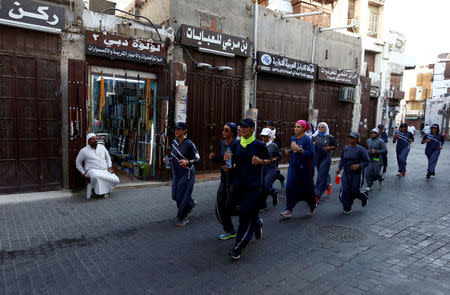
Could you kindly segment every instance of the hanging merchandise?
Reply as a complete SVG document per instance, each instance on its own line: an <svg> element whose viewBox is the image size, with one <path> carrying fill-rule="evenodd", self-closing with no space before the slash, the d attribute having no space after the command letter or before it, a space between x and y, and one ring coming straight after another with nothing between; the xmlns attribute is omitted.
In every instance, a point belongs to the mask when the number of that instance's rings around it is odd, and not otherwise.
<svg viewBox="0 0 450 295"><path fill-rule="evenodd" d="M101 73L100 90L100 105L99 118L99 122L103 121L102 120L102 110L105 104L105 88L104 81L103 72Z"/></svg>

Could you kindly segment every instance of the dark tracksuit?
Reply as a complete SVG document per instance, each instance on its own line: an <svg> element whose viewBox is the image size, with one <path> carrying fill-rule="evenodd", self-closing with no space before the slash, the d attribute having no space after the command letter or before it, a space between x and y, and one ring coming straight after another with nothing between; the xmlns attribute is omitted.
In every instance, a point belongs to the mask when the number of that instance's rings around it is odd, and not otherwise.
<svg viewBox="0 0 450 295"><path fill-rule="evenodd" d="M236 205L233 203L231 195L232 189L232 184L234 171L225 171L221 168L220 184L218 189L217 194L215 209L217 220L222 224L223 228L226 233L230 233L235 232L231 217L238 215L236 211ZM231 150L235 150L234 144L239 144L238 140L233 140L230 145L226 145L226 141L224 139L221 143L220 153L215 156L213 160L220 163L220 166L225 166L224 155L228 146Z"/></svg>
<svg viewBox="0 0 450 295"><path fill-rule="evenodd" d="M386 145L384 141L378 136L374 139L370 137L367 141L367 149L370 160L370 165L366 168L365 173L366 182L368 187L372 187L374 181L382 179L380 172L383 165L382 155L386 153L387 151ZM375 149L375 153L372 153L372 149Z"/></svg>
<svg viewBox="0 0 450 295"><path fill-rule="evenodd" d="M388 152L386 149L386 153L382 154L381 153L381 157L383 162L382 167L383 165L383 172L386 172L388 164L388 160L387 156ZM386 132L384 131L380 134L380 138L386 143L388 143L388 136Z"/></svg>
<svg viewBox="0 0 450 295"><path fill-rule="evenodd" d="M321 135L320 134L313 138L314 142L315 152L315 166L317 170L317 177L315 187L315 195L320 199L322 195L327 189L331 183L331 178L329 172L331 164L331 158L330 151L326 151L323 147L332 146L337 146L337 142L335 138L331 134Z"/></svg>
<svg viewBox="0 0 450 295"><path fill-rule="evenodd" d="M413 142L414 141L414 137L412 133L407 131L408 132L404 132L398 131L395 134L393 139L393 143L396 143L398 140L396 148L397 160L399 168L398 169L398 173L402 173L406 172L407 159L410 149L410 144L409 140L410 138ZM398 135L398 139L396 140L397 135Z"/></svg>
<svg viewBox="0 0 450 295"><path fill-rule="evenodd" d="M339 198L343 206L343 210L351 210L354 199L358 198L359 200L361 197L361 193L360 191L362 182L361 178L363 170L369 165L370 161L369 156L365 148L359 145L354 146L348 145L343 148L340 161L338 168L343 170L342 180L342 184L340 192ZM360 168L354 171L350 170L350 166L354 164L359 164Z"/></svg>
<svg viewBox="0 0 450 295"><path fill-rule="evenodd" d="M271 194L272 196L276 196L277 192L276 189L273 188L273 184L277 178L277 171L278 163L276 162L268 165L264 165L264 186L265 192L264 190L265 201L267 197L267 194ZM281 158L283 156L282 155L277 145L273 142L272 142L268 145L266 145L271 159L277 158ZM265 208L268 206L266 205L264 200L263 208Z"/></svg>
<svg viewBox="0 0 450 295"><path fill-rule="evenodd" d="M262 226L261 220L259 219L258 214L263 202L262 190L263 174L263 165L252 165L252 157L256 156L262 159L270 159L266 145L261 141L255 139L252 143L248 144L245 148L239 143L234 146L232 160L235 165L234 171L233 188L233 201L239 204L239 226L237 231L236 242L233 250L239 253L248 243L251 239L257 227Z"/></svg>
<svg viewBox="0 0 450 295"><path fill-rule="evenodd" d="M314 149L314 145L311 139L306 135L297 140L296 136L291 137L291 142L295 142L304 150L303 155L299 152L294 153L291 149L289 164L286 187L286 210L292 211L296 204L300 201L306 201L312 211L316 206L314 187L314 157L315 153Z"/></svg>
<svg viewBox="0 0 450 295"><path fill-rule="evenodd" d="M425 153L428 159L428 167L427 172L431 174L434 174L436 165L440 154L441 149L440 148L444 143L444 139L443 135L439 134L433 135L435 134L424 134L423 138L421 143L424 144L426 139L431 139L429 140L431 141L426 143Z"/></svg>
<svg viewBox="0 0 450 295"><path fill-rule="evenodd" d="M186 160L194 160L194 165L200 161L200 157L197 149L194 143L190 139L185 139L180 143L176 138L172 143L171 156L171 160L173 172L172 191L172 199L176 201L178 209L177 217L180 221L186 218L189 213L195 205L192 195L193 189L195 182L195 168L193 164L190 164L185 168L179 165L178 161L183 159Z"/></svg>

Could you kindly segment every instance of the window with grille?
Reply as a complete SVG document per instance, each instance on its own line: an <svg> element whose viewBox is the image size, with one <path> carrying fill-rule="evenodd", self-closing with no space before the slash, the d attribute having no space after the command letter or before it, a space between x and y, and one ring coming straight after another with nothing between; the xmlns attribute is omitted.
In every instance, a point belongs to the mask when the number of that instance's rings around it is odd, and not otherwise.
<svg viewBox="0 0 450 295"><path fill-rule="evenodd" d="M378 31L378 22L379 18L378 7L369 7L370 15L369 13L369 18L368 35L373 37L377 37Z"/></svg>

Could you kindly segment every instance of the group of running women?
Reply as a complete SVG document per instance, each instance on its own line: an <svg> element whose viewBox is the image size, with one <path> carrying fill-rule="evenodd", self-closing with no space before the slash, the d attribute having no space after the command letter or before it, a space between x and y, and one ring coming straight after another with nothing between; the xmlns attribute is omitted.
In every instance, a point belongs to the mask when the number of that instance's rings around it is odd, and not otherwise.
<svg viewBox="0 0 450 295"><path fill-rule="evenodd" d="M254 235L257 240L262 236L263 221L258 214L267 208L267 196L272 196L272 206L278 205L278 192L272 187L276 179L284 181L278 170L278 162L282 157L280 142L272 123L268 124L260 133L261 140L255 139L255 122L248 117L237 124L231 122L224 125L222 133L223 138L219 153L209 153L209 159L220 163L220 179L215 208L216 215L224 230L218 239L225 240L235 238L235 243L229 254L233 260L239 260L242 251ZM295 122L294 133L290 140L290 147L284 152L289 158L286 186L286 199L285 210L280 213L283 219L291 219L293 210L298 202L305 201L309 208L308 215L312 216L315 212L320 199L324 193L331 194L331 178L329 172L331 164L331 153L338 145L337 141L329 132L328 125L324 122L319 123L315 132L311 123L304 120ZM386 148L387 136L382 125L371 130L366 149L358 144L360 136L358 132L351 132L348 136L348 144L343 148L336 174L336 183L342 182L339 197L343 207L343 214L350 214L354 200L359 199L363 207L367 205L369 191L375 181L383 182L382 169L385 173L387 165ZM170 161L173 170L172 197L177 203L178 210L176 226L181 227L189 222L187 215L197 204L191 197L195 181L195 164L201 159L194 143L186 138L186 123L177 123L175 133L175 139L172 144ZM429 161L426 179L431 179L445 138L439 132L439 127L435 123L431 128L431 134L425 134L421 143L427 143L425 151ZM406 161L414 136L406 130L408 126L403 123L393 137L393 142L397 144L396 150L399 169L397 176L401 177L406 175ZM239 223L236 231L232 221L233 216L239 216ZM360 190L365 179L367 185L365 191ZM315 169L317 172L316 182L314 182Z"/></svg>

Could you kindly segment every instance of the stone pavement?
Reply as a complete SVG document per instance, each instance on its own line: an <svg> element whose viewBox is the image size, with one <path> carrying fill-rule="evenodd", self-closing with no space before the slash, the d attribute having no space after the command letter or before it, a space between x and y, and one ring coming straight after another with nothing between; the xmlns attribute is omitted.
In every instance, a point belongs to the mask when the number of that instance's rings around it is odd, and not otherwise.
<svg viewBox="0 0 450 295"><path fill-rule="evenodd" d="M334 185L332 194L321 201L316 216L306 218L307 208L305 204L299 204L294 212L294 218L288 221L280 221L279 212L283 209L284 197L279 206L260 215L265 220L263 237L260 241L252 240L239 262L232 262L227 254L234 241L220 241L216 238L221 231L214 214L214 202L218 181L197 183L193 192L199 206L191 213L191 223L183 228L175 228L176 205L170 198L170 187L166 186L115 191L109 199L86 200L81 196L62 199L0 205L0 294L283 294L450 294L450 167L449 144L441 153L435 177L426 183L426 159L417 137L410 153L406 176L399 179L395 176L397 167L393 145L389 145L390 166L383 185L376 184L365 209L357 202L350 216L343 216L337 196L339 186Z"/></svg>

